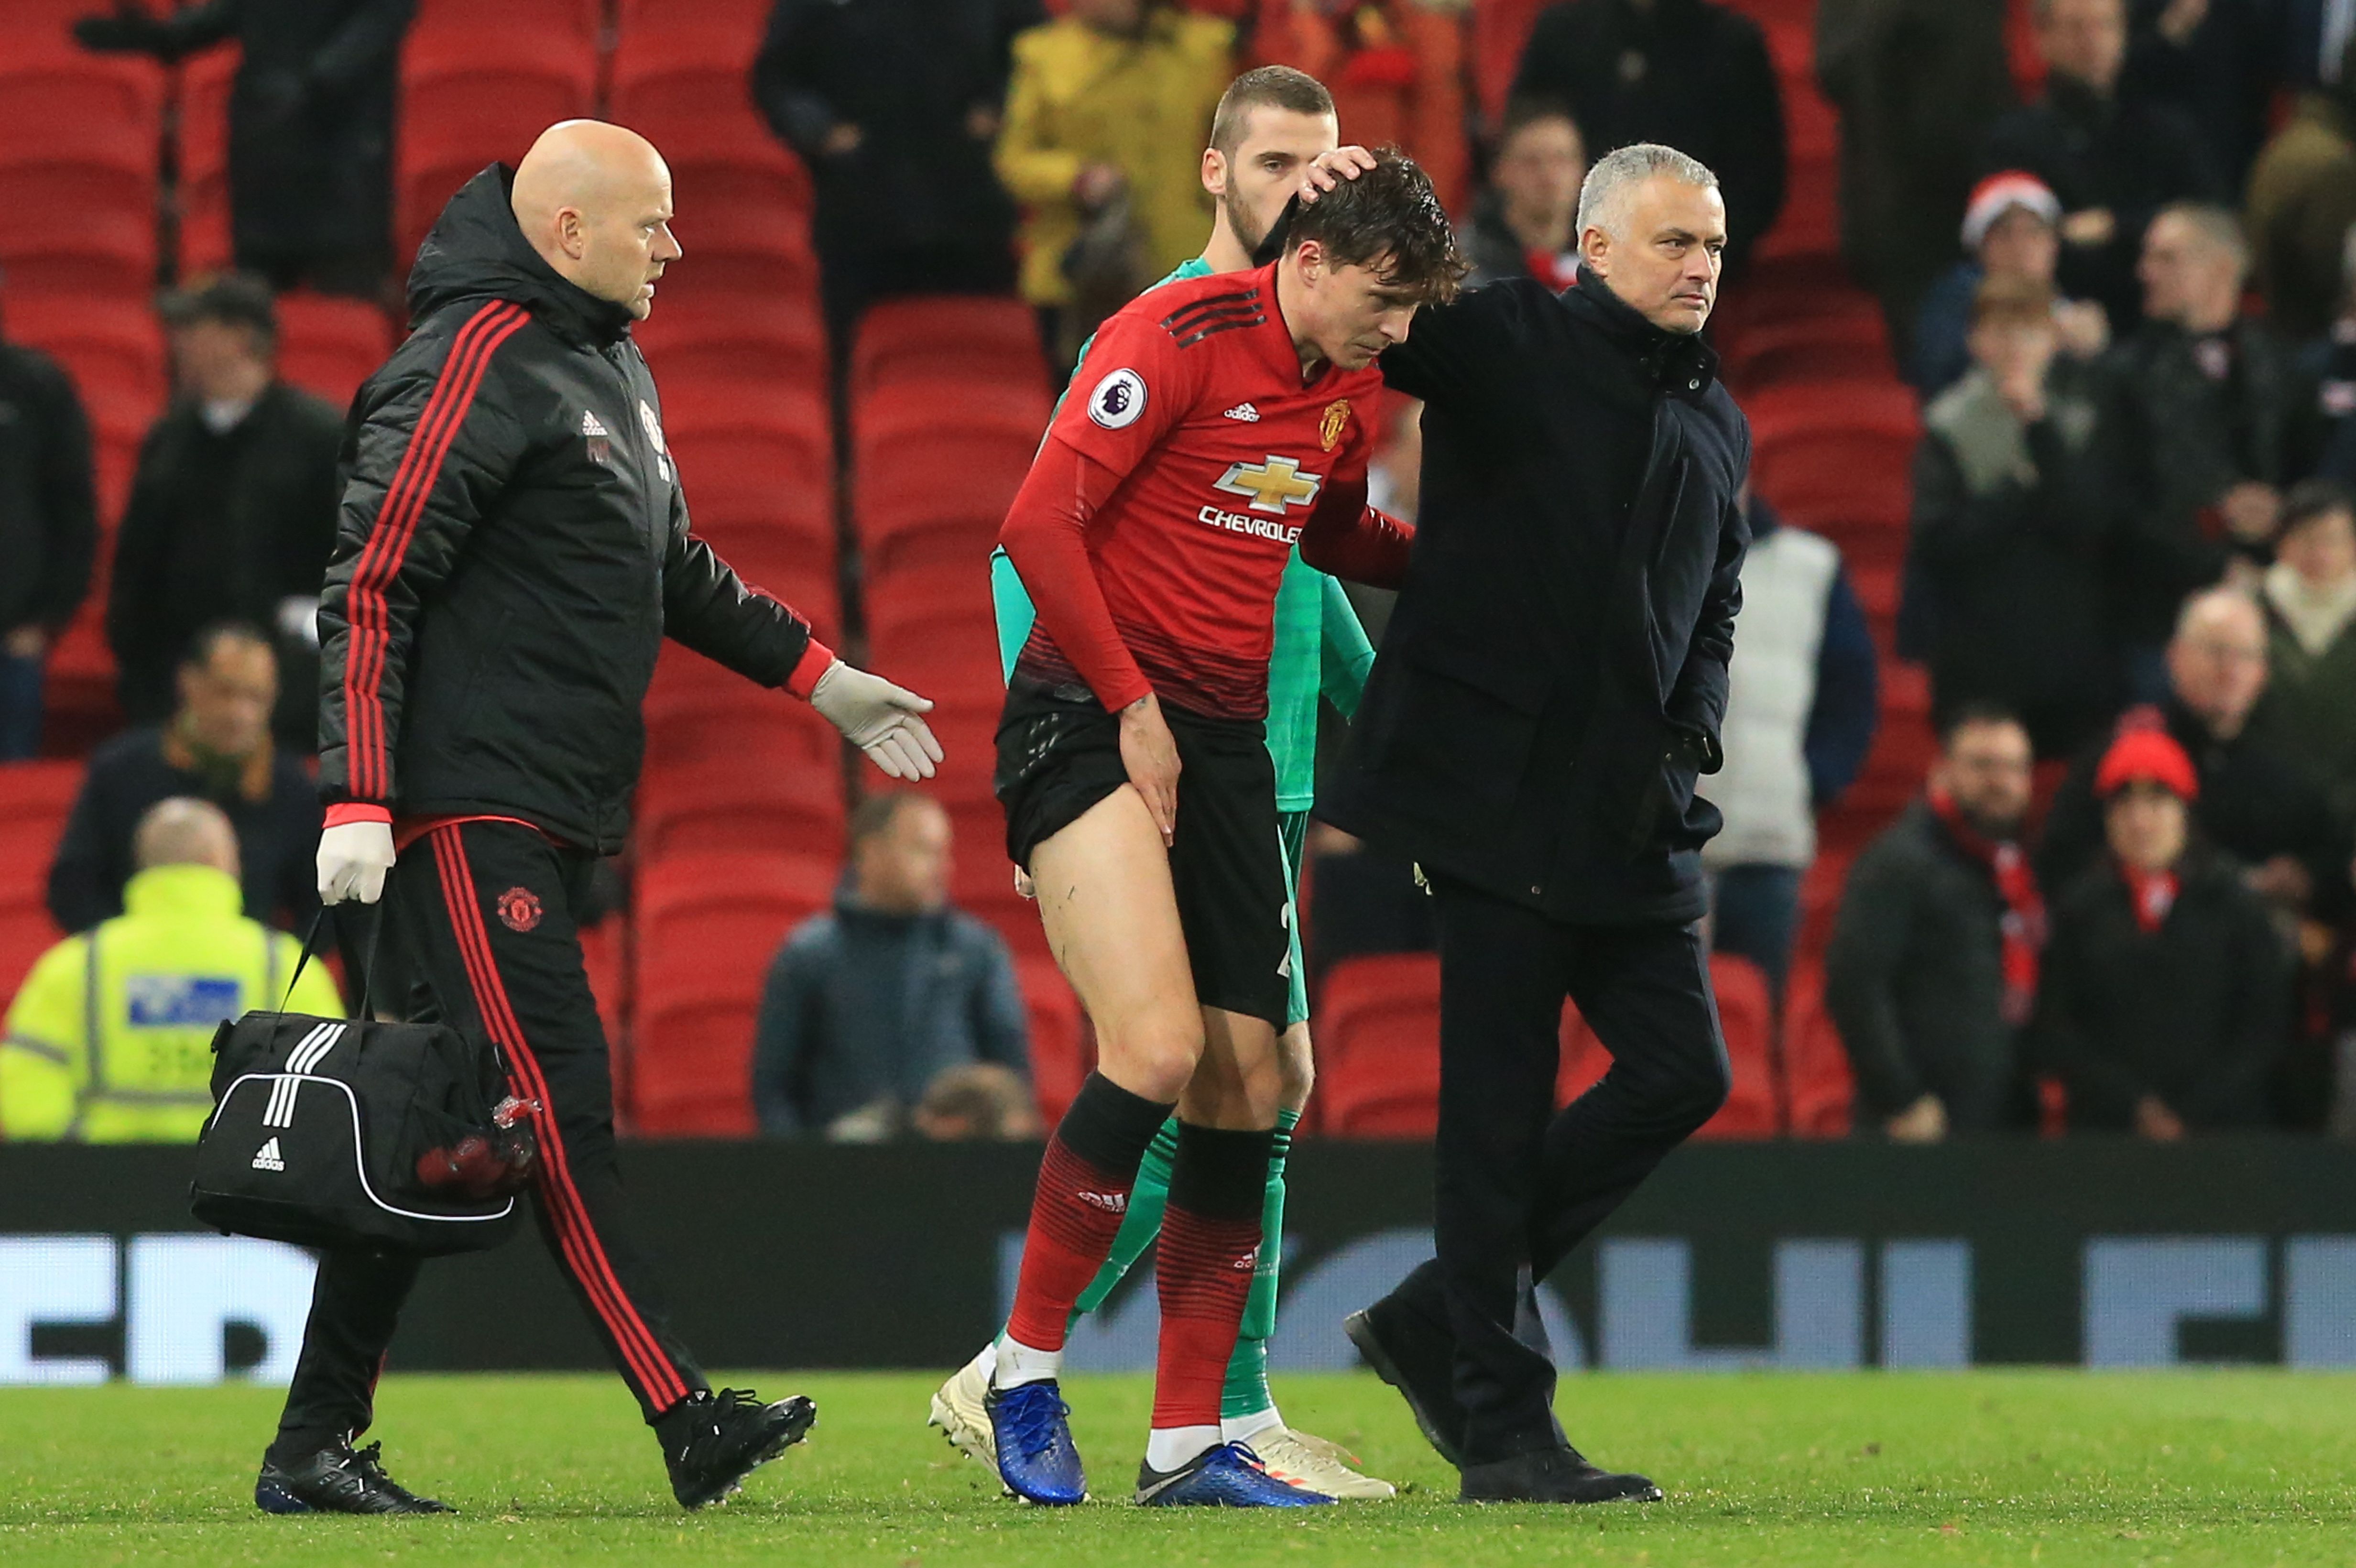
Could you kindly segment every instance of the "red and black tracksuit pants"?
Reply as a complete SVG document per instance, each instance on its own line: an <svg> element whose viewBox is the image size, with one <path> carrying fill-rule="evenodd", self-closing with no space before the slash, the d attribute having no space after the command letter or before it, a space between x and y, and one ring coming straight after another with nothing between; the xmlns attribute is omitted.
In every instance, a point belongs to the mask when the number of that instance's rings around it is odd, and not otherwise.
<svg viewBox="0 0 2356 1568"><path fill-rule="evenodd" d="M516 823L477 819L434 827L404 848L383 891L370 1004L379 1014L481 1031L499 1051L517 1096L539 1103L540 1164L532 1198L541 1236L650 1422L706 1383L692 1357L667 1328L652 1263L624 1239L607 1042L586 977L574 915L586 896L594 859ZM322 1255L302 1350L271 1457L291 1463L371 1424L374 1382L420 1264L414 1257L341 1250Z"/></svg>

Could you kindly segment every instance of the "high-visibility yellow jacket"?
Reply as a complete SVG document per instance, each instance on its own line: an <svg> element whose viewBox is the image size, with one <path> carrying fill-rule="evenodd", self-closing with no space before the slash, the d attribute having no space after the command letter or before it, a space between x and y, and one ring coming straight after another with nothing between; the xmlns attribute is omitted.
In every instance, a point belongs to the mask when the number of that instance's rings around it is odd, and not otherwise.
<svg viewBox="0 0 2356 1568"><path fill-rule="evenodd" d="M11 1006L0 1044L0 1136L14 1140L193 1142L210 1111L211 1040L219 1023L251 1009L277 1008L301 952L297 939L242 917L239 882L209 866L175 865L138 872L125 887L125 913L58 944L38 959ZM344 1010L331 976L316 964L305 968L288 1005L294 1011L340 1018Z"/></svg>
<svg viewBox="0 0 2356 1568"><path fill-rule="evenodd" d="M1030 28L1014 39L1012 76L995 163L1001 180L1024 208L1021 293L1034 305L1063 304L1073 297L1061 263L1082 225L1071 188L1085 165L1102 163L1119 168L1128 180L1133 217L1142 235L1148 279L1158 276L1200 251L1212 209L1200 183L1200 165L1214 111L1234 72L1234 29L1224 20L1155 5L1140 38L1106 36L1068 16Z"/></svg>

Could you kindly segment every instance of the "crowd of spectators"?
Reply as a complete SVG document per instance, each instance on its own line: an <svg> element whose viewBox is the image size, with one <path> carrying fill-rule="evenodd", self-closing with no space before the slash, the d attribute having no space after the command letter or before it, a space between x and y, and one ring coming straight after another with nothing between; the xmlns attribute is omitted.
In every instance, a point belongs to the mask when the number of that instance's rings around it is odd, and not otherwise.
<svg viewBox="0 0 2356 1568"><path fill-rule="evenodd" d="M1867 765L1891 654L1927 667L1939 751L1921 795L1854 861L1825 955L1826 1005L1854 1064L1860 1125L1905 1138L2064 1123L2166 1137L2220 1125L2324 1125L2356 1086L2330 1067L2334 1039L2356 1028L2356 9L2310 0L1818 0L1812 69L1837 118L1841 260L1874 300L1921 411L1894 644L1879 648L1851 562L1756 495L1721 773L1704 785L1728 824L1708 852L1715 942L1790 988L1820 819ZM1049 361L1066 367L1102 317L1196 251L1208 219L1201 159L1213 103L1239 68L1281 61L1330 83L1345 142L1400 142L1430 168L1482 283L1513 276L1575 286L1579 186L1591 158L1637 139L1669 142L1718 171L1729 203L1729 295L1738 302L1794 184L1789 75L1759 23L1720 0L1560 0L1536 12L1509 84L1485 105L1472 88L1477 17L1462 0L777 0L746 79L751 102L809 173L821 298L839 355L874 301L900 294L1012 294L1035 308ZM39 751L44 661L98 582L126 731L96 751L48 882L50 910L68 932L121 917L143 871L143 827L166 801L207 802L231 835L244 913L290 928L309 917L316 589L336 522L337 412L276 376L276 289L389 296L398 49L413 0L208 0L165 15L122 5L76 26L86 48L176 59L232 40L241 48L228 136L237 272L160 297L176 394L140 447L111 561L98 562L91 434L70 381L39 352L0 342L0 762ZM1004 946L944 901L949 817L914 796L864 802L835 906L789 935L768 978L753 1089L763 1127L780 1136L1018 1136L1031 1127L1021 997ZM1429 944L1430 919L1413 873L1324 828L1314 840L1310 964ZM1413 510L1413 410L1380 466L1386 503Z"/></svg>

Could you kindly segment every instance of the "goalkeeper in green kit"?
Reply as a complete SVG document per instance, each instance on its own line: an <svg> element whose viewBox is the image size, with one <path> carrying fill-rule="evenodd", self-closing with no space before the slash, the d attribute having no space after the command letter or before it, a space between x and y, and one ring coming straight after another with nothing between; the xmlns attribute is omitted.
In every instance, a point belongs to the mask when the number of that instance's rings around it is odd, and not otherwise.
<svg viewBox="0 0 2356 1568"><path fill-rule="evenodd" d="M1254 253L1320 158L1337 152L1338 128L1333 98L1314 78L1286 67L1263 67L1237 78L1219 101L1203 165L1203 182L1215 201L1213 234L1205 254L1178 267L1163 283L1250 269ZM1284 1085L1263 1211L1263 1246L1222 1398L1223 1439L1249 1444L1271 1476L1341 1500L1389 1498L1395 1488L1355 1470L1340 1447L1285 1425L1267 1382L1267 1346L1275 1326L1286 1152L1313 1081L1304 966L1296 919L1288 962L1291 996L1279 1047ZM1266 742L1274 762L1285 863L1296 890L1313 794L1315 742L1321 694L1347 716L1355 710L1375 654L1337 580L1306 566L1296 552L1287 567L1277 599ZM1174 1153L1175 1122L1164 1125L1145 1157L1110 1257L1078 1305L1081 1313L1095 1310L1159 1234ZM994 1340L934 1395L930 1417L962 1451L995 1467L991 1423L983 1407L997 1348ZM1010 673L1033 625L1032 601L1003 550L991 559L991 584L1004 673ZM1256 418L1248 404L1229 417Z"/></svg>

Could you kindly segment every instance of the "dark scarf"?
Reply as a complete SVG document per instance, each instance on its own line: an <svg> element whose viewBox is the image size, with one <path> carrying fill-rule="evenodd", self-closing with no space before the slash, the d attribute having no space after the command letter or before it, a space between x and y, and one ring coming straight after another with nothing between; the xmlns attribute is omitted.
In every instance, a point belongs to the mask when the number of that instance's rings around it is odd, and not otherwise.
<svg viewBox="0 0 2356 1568"><path fill-rule="evenodd" d="M1993 840L1978 831L1945 790L1934 787L1928 792L1929 804L1955 845L1987 869L2008 909L2000 923L2004 1021L2016 1028L2028 1022L2038 989L2040 955L2049 931L2045 906L2027 852L2017 839Z"/></svg>

